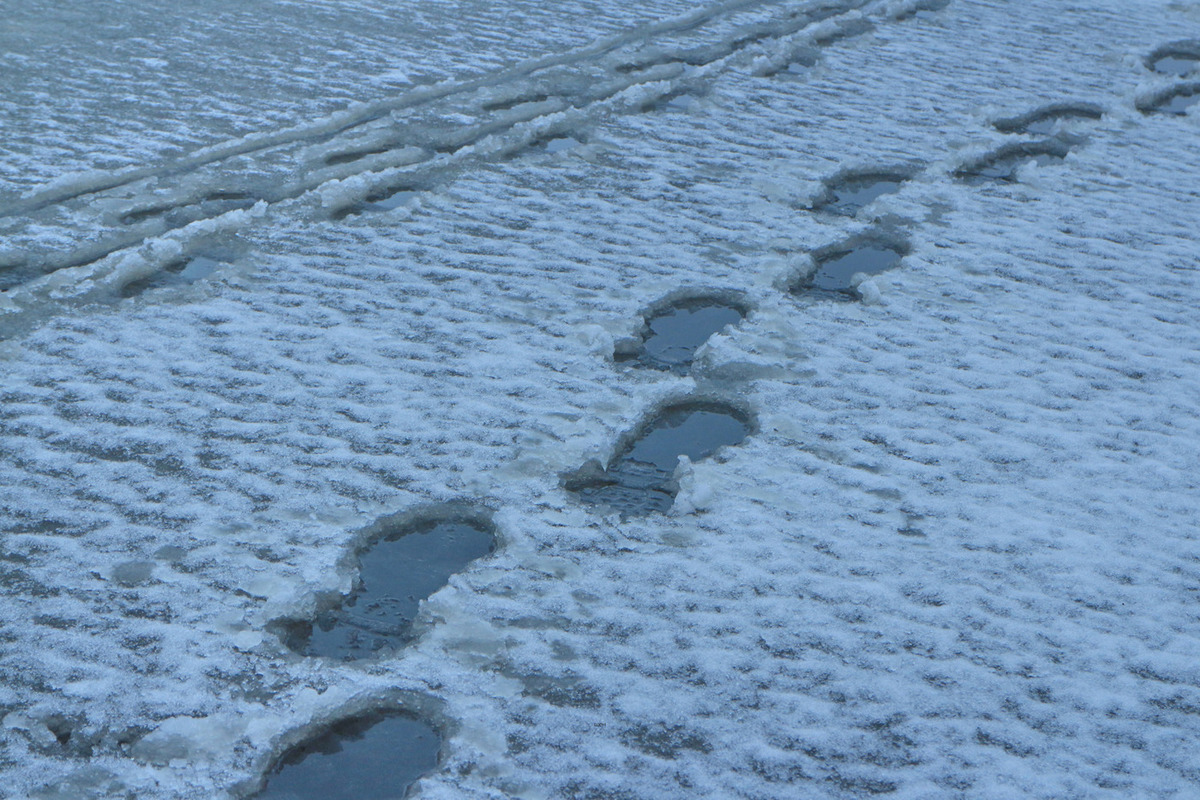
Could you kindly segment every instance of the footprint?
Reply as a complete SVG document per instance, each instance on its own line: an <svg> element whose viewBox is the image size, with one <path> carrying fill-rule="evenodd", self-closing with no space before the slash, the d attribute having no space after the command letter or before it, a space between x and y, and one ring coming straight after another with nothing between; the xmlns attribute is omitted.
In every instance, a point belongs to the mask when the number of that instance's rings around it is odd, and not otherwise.
<svg viewBox="0 0 1200 800"><path fill-rule="evenodd" d="M797 295L815 293L839 299L852 299L859 296L854 279L857 274L873 275L895 268L911 250L907 242L890 238L880 234L869 234L817 251L812 255L817 266L813 273L792 286L790 292Z"/></svg>
<svg viewBox="0 0 1200 800"><path fill-rule="evenodd" d="M1081 120L1100 120L1105 110L1092 104L1059 103L1043 107L1021 115L996 121L992 124L1000 133L1020 133L1049 136L1064 123Z"/></svg>
<svg viewBox="0 0 1200 800"><path fill-rule="evenodd" d="M902 184L912 177L912 171L862 171L843 175L825 182L824 192L813 205L813 209L844 216L853 216L878 197L898 191Z"/></svg>
<svg viewBox="0 0 1200 800"><path fill-rule="evenodd" d="M326 611L313 621L292 621L280 626L284 642L289 648L302 655L347 660L367 658L404 645L414 638L412 624L418 613L420 603L446 585L450 577L466 568L471 562L492 552L497 544L491 524L477 518L454 516L383 529L367 550L359 554L360 570L356 588L341 606Z"/></svg>
<svg viewBox="0 0 1200 800"><path fill-rule="evenodd" d="M1176 116L1182 116L1187 114L1190 107L1200 101L1200 82L1180 84L1137 103L1138 110L1147 115L1158 113Z"/></svg>
<svg viewBox="0 0 1200 800"><path fill-rule="evenodd" d="M1186 77L1200 70L1200 41L1181 41L1168 44L1156 49L1146 58L1145 63L1148 69L1159 74L1177 77Z"/></svg>
<svg viewBox="0 0 1200 800"><path fill-rule="evenodd" d="M413 783L436 768L442 737L428 722L406 714L377 714L345 720L285 752L272 769L263 790L255 796L256 800L360 800L402 797Z"/></svg>
<svg viewBox="0 0 1200 800"><path fill-rule="evenodd" d="M952 174L956 177L970 184L976 185L991 181L1015 182L1017 169L1031 161L1041 166L1062 161L1070 151L1070 145L1057 137L1033 142L1020 142L1003 146L975 161L961 167Z"/></svg>
<svg viewBox="0 0 1200 800"><path fill-rule="evenodd" d="M139 295L149 290L189 285L209 277L219 268L232 261L232 256L226 255L215 256L199 255L173 262L163 267L162 271L127 283L120 289L120 297L127 298Z"/></svg>
<svg viewBox="0 0 1200 800"><path fill-rule="evenodd" d="M640 340L614 354L614 360L621 362L635 362L641 366L683 373L690 367L696 351L713 335L728 326L740 322L748 311L743 304L715 296L695 296L676 300L650 313L645 319Z"/></svg>
<svg viewBox="0 0 1200 800"><path fill-rule="evenodd" d="M592 462L564 479L564 488L574 493L586 504L607 507L617 511L625 518L665 511L672 506L677 489L672 480L681 455L694 462L709 457L722 447L737 445L750 435L752 429L750 417L738 408L723 402L706 400L687 400L666 407L649 420L612 460L607 469L601 469L597 462Z"/></svg>

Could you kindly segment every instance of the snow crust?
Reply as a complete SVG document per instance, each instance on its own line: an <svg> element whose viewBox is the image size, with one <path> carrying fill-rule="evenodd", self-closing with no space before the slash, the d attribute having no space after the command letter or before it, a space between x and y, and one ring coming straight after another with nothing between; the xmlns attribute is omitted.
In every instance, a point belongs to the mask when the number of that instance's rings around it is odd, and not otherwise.
<svg viewBox="0 0 1200 800"><path fill-rule="evenodd" d="M1200 322L1197 116L1142 113L1139 102L1174 85L1144 65L1157 46L1200 35L1196 9L1164 0L844 2L817 16L812 3L260 3L191 20L162 20L161 4L129 3L85 43L95 3L21 4L0 36L0 60L15 91L1 98L4 263L48 269L4 293L0 427L3 538L0 631L0 784L12 798L239 798L251 795L278 754L321 727L372 708L404 708L430 718L446 735L441 767L415 786L423 798L1190 797L1200 779L1200 490ZM301 658L280 644L272 623L302 617L353 586L349 555L375 520L446 504L492 512L500 545L423 604L420 640L395 658L348 664ZM758 420L749 440L675 472L681 490L671 513L621 522L576 504L560 478L592 458L604 463L653 408L703 393L738 397ZM635 334L645 309L686 288L738 294L752 313L702 347L688 376L613 363L613 345ZM861 302L833 302L784 290L815 252L882 226L903 233L912 249L897 268L860 282ZM1020 166L1014 182L962 182L954 171L1022 138L992 125L1058 103L1095 104L1105 115L1076 123L1064 161ZM807 211L831 175L923 164L900 188L846 218ZM129 209L194 200L245 178L257 204L169 226L116 220ZM205 279L120 299L120 287L215 248L234 255ZM336 210L406 181L414 202L337 217ZM383 152L331 166L328 155L381 147ZM411 106L413 86L429 88L429 105ZM238 156L186 160L205 147Z"/></svg>

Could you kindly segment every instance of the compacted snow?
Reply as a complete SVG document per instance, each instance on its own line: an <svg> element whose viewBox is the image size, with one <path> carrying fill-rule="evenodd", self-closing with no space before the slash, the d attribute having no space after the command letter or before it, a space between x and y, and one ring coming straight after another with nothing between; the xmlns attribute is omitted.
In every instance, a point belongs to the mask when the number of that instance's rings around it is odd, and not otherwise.
<svg viewBox="0 0 1200 800"><path fill-rule="evenodd" d="M0 355L0 514L0 796L7 798L249 798L300 752L372 723L417 732L426 766L432 729L442 739L437 766L411 787L419 798L1195 797L1200 790L1200 113L1198 4L1163 0L783 0L779 2L256 2L230 9L210 5L10 2L0 34ZM404 635L333 658L293 641L298 626L353 613L379 541L444 524L469 523L495 541L425 601ZM630 515L575 485L627 479L641 446L697 410L741 426L721 449L680 444L673 474L655 473L656 509ZM644 355L659 322L705 305L730 310L707 343L664 366ZM319 780L291 776L268 787L271 798ZM846 270L848 253L867 258L868 274Z"/></svg>

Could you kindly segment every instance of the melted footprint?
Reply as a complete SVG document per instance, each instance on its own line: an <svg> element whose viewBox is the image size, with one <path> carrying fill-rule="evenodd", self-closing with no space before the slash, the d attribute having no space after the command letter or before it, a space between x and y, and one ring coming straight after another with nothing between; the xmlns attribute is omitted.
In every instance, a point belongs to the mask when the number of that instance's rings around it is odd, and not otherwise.
<svg viewBox="0 0 1200 800"><path fill-rule="evenodd" d="M826 181L824 192L814 205L813 209L844 216L854 216L863 208L879 197L898 191L904 183L912 177L912 172L892 171L864 171L851 173Z"/></svg>
<svg viewBox="0 0 1200 800"><path fill-rule="evenodd" d="M1159 74L1177 77L1185 77L1200 71L1200 42L1194 41L1181 41L1165 45L1156 49L1146 58L1145 63L1148 69Z"/></svg>
<svg viewBox="0 0 1200 800"><path fill-rule="evenodd" d="M1077 121L1089 120L1094 121L1102 118L1104 110L1098 106L1087 104L1073 104L1063 103L1046 106L1024 114L994 122L992 127L1003 133L1019 133L1048 136L1054 133L1064 125Z"/></svg>
<svg viewBox="0 0 1200 800"><path fill-rule="evenodd" d="M743 305L717 297L701 296L677 300L647 316L640 341L629 349L614 354L614 360L621 362L635 361L642 366L681 373L686 372L691 365L697 349L707 342L711 336L742 320L747 312Z"/></svg>
<svg viewBox="0 0 1200 800"><path fill-rule="evenodd" d="M976 185L992 181L1015 182L1018 169L1031 161L1042 166L1063 161L1070 151L1070 145L1059 139L1054 138L1031 142L1021 142L1004 146L983 157L956 170L954 176L970 184Z"/></svg>
<svg viewBox="0 0 1200 800"><path fill-rule="evenodd" d="M441 737L429 723L404 714L362 716L344 721L284 753L272 770L264 790L255 796L256 800L392 800L403 796L410 786L437 766Z"/></svg>
<svg viewBox="0 0 1200 800"><path fill-rule="evenodd" d="M907 242L892 240L876 235L870 235L817 251L814 255L816 267L813 273L795 284L790 291L797 295L815 293L837 299L853 299L859 297L855 276L861 274L868 276L878 274L896 267L911 250Z"/></svg>
<svg viewBox="0 0 1200 800"><path fill-rule="evenodd" d="M1172 88L1164 92L1159 93L1138 104L1138 108L1143 114L1148 115L1158 113L1176 116L1185 116L1191 107L1200 101L1200 83L1187 83Z"/></svg>
<svg viewBox="0 0 1200 800"><path fill-rule="evenodd" d="M686 456L693 462L707 458L723 447L740 444L751 432L751 422L746 414L733 406L715 401L686 401L669 406L654 416L603 470L595 462L566 477L563 486L589 505L608 507L620 513L624 519L668 510L672 505L677 491L673 478L680 456Z"/></svg>
<svg viewBox="0 0 1200 800"><path fill-rule="evenodd" d="M451 576L461 571L475 560L494 551L495 539L492 526L477 519L450 518L423 522L385 531L359 558L361 568L356 588L342 605L322 614L313 622L295 622L284 626L284 643L300 655L347 660L368 658L404 645L413 639L412 624L419 610L419 604L447 584Z"/></svg>

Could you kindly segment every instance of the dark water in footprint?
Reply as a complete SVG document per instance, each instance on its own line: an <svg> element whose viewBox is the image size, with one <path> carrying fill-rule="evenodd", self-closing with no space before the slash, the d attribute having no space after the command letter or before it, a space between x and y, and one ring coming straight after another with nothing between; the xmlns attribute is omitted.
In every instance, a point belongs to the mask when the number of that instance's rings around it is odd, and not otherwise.
<svg viewBox="0 0 1200 800"><path fill-rule="evenodd" d="M1040 166L1061 162L1070 151L1070 145L1058 139L1050 139L1039 142L1024 143L1002 148L971 165L958 170L955 175L968 183L977 184L992 181L1013 182L1020 167L1031 161Z"/></svg>
<svg viewBox="0 0 1200 800"><path fill-rule="evenodd" d="M685 301L655 314L647 320L647 331L640 349L636 353L618 358L622 360L635 359L644 366L682 372L691 365L696 351L714 334L723 330L726 326L738 323L745 316L742 309L717 298Z"/></svg>
<svg viewBox="0 0 1200 800"><path fill-rule="evenodd" d="M262 792L255 796L256 800L398 800L415 781L435 768L441 741L437 732L427 723L404 715L363 717L341 723L317 738L301 745L284 755Z"/></svg>
<svg viewBox="0 0 1200 800"><path fill-rule="evenodd" d="M1163 113L1180 116L1187 114L1189 108L1200 101L1200 89L1197 92L1189 94L1182 93L1176 94L1171 97L1165 102L1157 106L1156 110Z"/></svg>
<svg viewBox="0 0 1200 800"><path fill-rule="evenodd" d="M823 210L845 216L852 216L871 202L881 196L896 192L906 180L906 176L894 174L877 174L852 177L829 185L829 201L818 206Z"/></svg>
<svg viewBox="0 0 1200 800"><path fill-rule="evenodd" d="M793 289L797 294L812 289L851 295L855 292L851 285L851 280L856 273L872 275L897 267L906 252L898 246L875 244L866 244L847 251L839 251L818 259L817 269L811 280Z"/></svg>
<svg viewBox="0 0 1200 800"><path fill-rule="evenodd" d="M361 566L357 588L342 606L322 614L312 624L300 623L293 626L285 636L285 643L299 654L345 660L366 658L407 643L412 637L411 625L417 614L420 602L445 586L451 576L461 571L471 562L494 551L495 541L490 528L477 523L458 520L443 520L405 529L381 540L359 555Z"/></svg>
<svg viewBox="0 0 1200 800"><path fill-rule="evenodd" d="M189 259L179 261L165 266L162 272L129 283L122 287L120 294L124 298L132 297L151 289L184 286L209 277L219 268L229 262L225 259L206 256L196 256Z"/></svg>
<svg viewBox="0 0 1200 800"><path fill-rule="evenodd" d="M566 487L587 503L612 507L626 517L639 516L670 509L676 489L670 484L680 456L686 456L693 462L708 458L721 447L739 444L750 434L750 425L744 414L725 404L704 402L679 404L666 409L652 420L637 438L617 456L603 473L579 476L566 482Z"/></svg>
<svg viewBox="0 0 1200 800"><path fill-rule="evenodd" d="M1048 108L1028 114L994 123L994 128L1003 133L1022 133L1047 136L1055 132L1060 123L1087 120L1100 120L1103 115L1103 110L1096 107L1080 105L1078 106L1062 105Z"/></svg>
<svg viewBox="0 0 1200 800"><path fill-rule="evenodd" d="M1200 54L1195 55L1165 55L1152 61L1151 69L1157 73L1179 77L1184 77L1200 69Z"/></svg>

